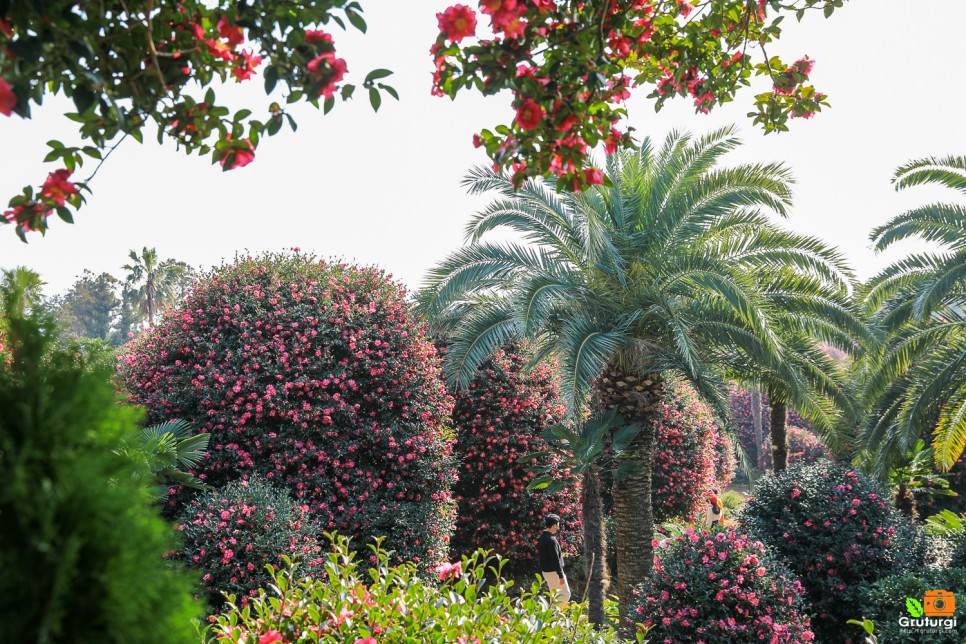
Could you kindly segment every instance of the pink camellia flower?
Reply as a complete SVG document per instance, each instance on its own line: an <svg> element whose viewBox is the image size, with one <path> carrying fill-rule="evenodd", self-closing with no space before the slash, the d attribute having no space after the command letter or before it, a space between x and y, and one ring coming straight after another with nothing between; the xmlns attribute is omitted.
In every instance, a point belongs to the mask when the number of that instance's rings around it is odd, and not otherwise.
<svg viewBox="0 0 966 644"><path fill-rule="evenodd" d="M542 121L545 115L543 108L532 99L527 99L516 109L516 122L523 130L532 130L538 127Z"/></svg>
<svg viewBox="0 0 966 644"><path fill-rule="evenodd" d="M17 104L17 98L9 84L2 78L0 78L0 113L6 116L10 116L10 115Z"/></svg>
<svg viewBox="0 0 966 644"><path fill-rule="evenodd" d="M77 194L78 191L75 185L69 181L72 171L65 168L50 173L42 188L42 195L54 201L58 207L64 206L67 196Z"/></svg>
<svg viewBox="0 0 966 644"><path fill-rule="evenodd" d="M588 185L599 185L604 183L604 176L602 170L595 168L589 168L584 170L585 179Z"/></svg>
<svg viewBox="0 0 966 644"><path fill-rule="evenodd" d="M245 166L249 164L253 161L255 156L253 147L249 139L245 139L248 144L248 149L235 149L221 160L221 166L227 170L231 170ZM226 167L229 157L233 157L230 164Z"/></svg>
<svg viewBox="0 0 966 644"><path fill-rule="evenodd" d="M375 638L370 636L371 637L360 638L356 640L353 644L378 644L378 642Z"/></svg>
<svg viewBox="0 0 966 644"><path fill-rule="evenodd" d="M321 30L305 30L305 43L312 43L323 42L331 44L333 43L333 39L331 35Z"/></svg>
<svg viewBox="0 0 966 644"><path fill-rule="evenodd" d="M232 69L232 74L237 78L238 82L247 80L255 73L255 69L262 61L262 57L246 50L241 53L240 64Z"/></svg>
<svg viewBox="0 0 966 644"><path fill-rule="evenodd" d="M218 21L217 26L219 36L227 41L228 45L235 46L243 42L244 38L244 35L242 27L235 25L230 25L226 18L222 18Z"/></svg>
<svg viewBox="0 0 966 644"><path fill-rule="evenodd" d="M449 578L455 578L462 575L462 566L461 562L449 563L444 563L440 564L433 570L439 574L440 581L444 581Z"/></svg>
<svg viewBox="0 0 966 644"><path fill-rule="evenodd" d="M450 40L454 42L460 42L463 38L474 36L477 22L475 13L470 7L463 5L455 5L448 8L443 13L437 13L438 24L441 32Z"/></svg>
<svg viewBox="0 0 966 644"><path fill-rule="evenodd" d="M792 489L790 493L791 498L793 499L797 498L801 494L800 490L796 489Z"/></svg>
<svg viewBox="0 0 966 644"><path fill-rule="evenodd" d="M258 644L273 644L277 642L283 642L284 638L280 632L276 630L269 630L261 636L258 640Z"/></svg>

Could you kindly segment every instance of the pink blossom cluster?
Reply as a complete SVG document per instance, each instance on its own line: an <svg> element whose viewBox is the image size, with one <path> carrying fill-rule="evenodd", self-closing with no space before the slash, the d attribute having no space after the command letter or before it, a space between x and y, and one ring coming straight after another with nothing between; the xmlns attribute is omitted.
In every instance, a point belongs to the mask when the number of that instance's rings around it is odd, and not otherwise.
<svg viewBox="0 0 966 644"><path fill-rule="evenodd" d="M642 627L651 627L647 640L666 643L691 642L699 643L740 642L799 643L814 641L801 584L790 572L772 558L763 544L730 528L688 529L685 534L656 544L654 575L635 592L637 602L630 617Z"/></svg>
<svg viewBox="0 0 966 644"><path fill-rule="evenodd" d="M709 407L700 399L694 388L679 379L668 381L664 400L658 409L658 418L654 421L657 447L653 461L653 504L655 521L662 522L677 518L692 519L707 508L707 498L714 488L722 489L727 485L734 473L734 459L718 451L727 449L730 444L717 426ZM720 473L722 479L715 478Z"/></svg>
<svg viewBox="0 0 966 644"><path fill-rule="evenodd" d="M554 364L544 362L527 372L524 352L513 347L498 352L482 366L469 388L454 393L453 419L457 432L456 451L461 464L459 479L454 489L458 504L457 523L452 545L454 554L470 554L479 548L491 549L507 559L506 574L530 576L537 572L534 543L541 529L544 514L552 511L562 517L560 537L566 555L576 555L580 532L579 491L570 489L551 495L525 489L534 476L518 458L547 448L540 432L564 419L565 407L560 399Z"/></svg>
<svg viewBox="0 0 966 644"><path fill-rule="evenodd" d="M422 325L412 314L403 288L377 269L324 261L297 253L241 258L204 276L181 309L169 314L162 325L136 339L119 359L120 374L132 401L146 407L151 421L180 417L211 436L209 453L194 473L215 487L254 473L289 491L295 500L306 505L322 529L352 537L359 548L381 534L399 558L431 565L445 559L455 509L450 489L455 475L449 419L452 403L441 381L435 347L425 339ZM183 494L174 494L170 504L183 504Z"/></svg>

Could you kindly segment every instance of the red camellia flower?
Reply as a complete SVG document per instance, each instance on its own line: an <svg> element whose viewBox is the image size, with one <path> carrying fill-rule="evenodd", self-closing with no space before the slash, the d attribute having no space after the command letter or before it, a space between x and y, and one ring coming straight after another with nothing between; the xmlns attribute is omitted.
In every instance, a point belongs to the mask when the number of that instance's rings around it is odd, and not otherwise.
<svg viewBox="0 0 966 644"><path fill-rule="evenodd" d="M226 169L231 170L245 166L249 164L253 161L255 156L253 147L249 139L245 139L248 144L248 149L237 149L227 155L221 161L221 165L224 169L230 157L231 161Z"/></svg>
<svg viewBox="0 0 966 644"><path fill-rule="evenodd" d="M277 642L283 642L284 638L280 632L276 630L269 630L260 637L257 644L273 644Z"/></svg>
<svg viewBox="0 0 966 644"><path fill-rule="evenodd" d="M319 90L319 95L327 98L331 98L337 89L337 84L343 79L347 69L347 65L344 59L336 58L333 52L324 52L309 62L306 67L313 75L326 77L326 82Z"/></svg>
<svg viewBox="0 0 966 644"><path fill-rule="evenodd" d="M238 82L247 80L255 73L255 69L262 61L262 57L246 50L241 53L238 66L232 69L232 74L237 78Z"/></svg>
<svg viewBox="0 0 966 644"><path fill-rule="evenodd" d="M585 179L588 185L599 185L604 183L604 174L600 169L594 168L589 168L584 170Z"/></svg>
<svg viewBox="0 0 966 644"><path fill-rule="evenodd" d="M305 42L310 43L325 42L330 44L334 41L331 35L321 30L305 30Z"/></svg>
<svg viewBox="0 0 966 644"><path fill-rule="evenodd" d="M517 108L516 115L516 122L523 130L533 130L539 126L544 117L545 113L542 107L532 99L527 99Z"/></svg>
<svg viewBox="0 0 966 644"><path fill-rule="evenodd" d="M61 169L54 172L50 173L42 188L41 194L45 197L51 199L60 207L64 205L67 197L78 193L76 186L68 180L73 171L66 169Z"/></svg>
<svg viewBox="0 0 966 644"><path fill-rule="evenodd" d="M219 36L227 41L228 45L235 46L243 42L244 38L244 35L242 27L235 25L230 25L225 18L222 18L218 21L217 26Z"/></svg>
<svg viewBox="0 0 966 644"><path fill-rule="evenodd" d="M0 78L0 113L6 116L10 116L10 115L17 104L17 98L10 86L3 78Z"/></svg>
<svg viewBox="0 0 966 644"><path fill-rule="evenodd" d="M470 7L463 5L455 5L448 8L443 12L437 14L439 28L449 40L456 42L460 42L463 38L474 36L477 22L475 13Z"/></svg>
<svg viewBox="0 0 966 644"><path fill-rule="evenodd" d="M9 37L12 37L13 33L12 27L9 23L2 19L0 19L0 31Z"/></svg>

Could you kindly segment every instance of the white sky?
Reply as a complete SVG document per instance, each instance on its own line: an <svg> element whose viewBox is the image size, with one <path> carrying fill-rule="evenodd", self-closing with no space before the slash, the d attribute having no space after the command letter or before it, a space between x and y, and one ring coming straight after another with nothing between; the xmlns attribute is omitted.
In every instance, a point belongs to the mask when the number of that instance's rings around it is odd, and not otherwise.
<svg viewBox="0 0 966 644"><path fill-rule="evenodd" d="M296 109L299 131L263 139L252 165L224 174L206 158L187 157L146 137L144 146L128 140L104 165L92 185L94 192L72 227L54 218L46 238L31 235L29 245L21 244L9 226L0 226L0 268L26 265L43 274L50 294L65 290L85 268L120 275L128 250L153 245L161 255L206 268L245 249L253 252L293 247L382 266L413 288L418 286L427 268L462 244L462 226L482 201L466 196L458 183L468 168L487 159L470 145L473 132L510 120L509 98L468 95L454 102L429 96L431 61L427 51L436 34L435 13L451 3L432 0L365 2L370 30L366 36L336 32L336 46L348 62L351 80L358 82L374 67L391 67L402 102L389 101L374 115L363 94L324 117L308 105ZM689 101L679 100L658 114L640 91L628 103L638 136L661 138L673 127L700 132L725 124L738 123L746 143L733 160L786 161L797 175L796 205L788 226L822 237L843 249L861 277L871 275L897 254L876 257L869 249L868 230L909 206L956 196L924 187L895 194L889 182L895 167L909 159L929 155L966 154L966 74L961 66L966 58L966 3L961 0L851 0L827 22L816 15L797 26L790 17L784 39L768 51L793 59L805 53L817 60L812 82L830 97L832 108L810 120L793 122L792 132L764 137L745 116L762 84L743 91L735 102L706 116L693 114ZM65 101L52 98L28 121L0 118L0 200L3 204L26 184L38 185L54 167L41 163L49 138L76 145L78 137L62 113ZM229 90L234 105L268 106L260 77ZM93 165L76 173L85 179Z"/></svg>

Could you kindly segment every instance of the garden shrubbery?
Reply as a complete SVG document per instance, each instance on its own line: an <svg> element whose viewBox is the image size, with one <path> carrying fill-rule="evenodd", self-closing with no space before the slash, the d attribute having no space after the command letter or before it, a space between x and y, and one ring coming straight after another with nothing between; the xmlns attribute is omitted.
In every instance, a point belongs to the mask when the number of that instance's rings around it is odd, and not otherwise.
<svg viewBox="0 0 966 644"><path fill-rule="evenodd" d="M730 528L688 529L684 533L660 543L656 553L654 575L635 591L638 601L630 616L633 621L650 628L647 641L670 644L683 642L738 643L761 641L790 644L814 640L802 585L790 571L777 561L762 544Z"/></svg>
<svg viewBox="0 0 966 644"><path fill-rule="evenodd" d="M297 578L286 570L277 575L277 596L263 593L252 601L248 611L237 606L219 618L214 628L215 641L235 643L307 642L329 644L373 644L377 642L450 642L454 643L523 642L530 644L620 642L617 636L609 627L596 631L573 605L562 612L534 587L511 600L508 582L493 580L496 562L480 553L454 564L444 563L437 568L437 579L427 581L411 563L390 567L386 550L375 548L376 566L367 574L362 573L358 559L343 538L336 538L323 566L325 579Z"/></svg>
<svg viewBox="0 0 966 644"><path fill-rule="evenodd" d="M440 380L435 348L424 337L422 324L412 315L404 289L379 270L326 261L297 253L240 258L203 276L181 309L170 312L161 325L135 340L120 361L120 371L132 401L145 405L153 422L180 417L211 436L209 455L194 473L216 488L247 475L258 475L289 492L298 503L307 505L322 529L340 531L361 544L376 535L385 535L396 557L428 565L446 557L454 506L450 490L455 474L449 418L452 402ZM175 494L170 503L184 505L184 494Z"/></svg>
<svg viewBox="0 0 966 644"><path fill-rule="evenodd" d="M808 465L830 458L830 452L823 442L810 431L794 425L788 425L786 434L787 462L788 467L801 464ZM773 471L773 462L770 437L766 437L761 447L759 465L764 470Z"/></svg>
<svg viewBox="0 0 966 644"><path fill-rule="evenodd" d="M527 490L526 486L534 477L525 464L517 462L520 457L547 448L540 432L564 418L565 408L560 399L554 373L549 363L541 363L529 371L525 370L527 359L519 349L512 347L498 352L483 365L468 388L454 393L453 421L457 431L456 453L460 461L459 478L454 491L458 503L457 524L452 543L454 556L469 554L481 548L494 550L506 559L505 573L512 576L531 576L538 572L534 543L547 511L561 515L561 544L568 556L576 556L580 533L579 498L576 490L568 489L552 495Z"/></svg>
<svg viewBox="0 0 966 644"><path fill-rule="evenodd" d="M875 623L875 633L881 642L891 644L941 644L966 641L966 569L955 567L938 570L925 570L912 574L887 577L863 589L861 614ZM899 622L901 616L910 617L905 603L909 597L922 603L926 593L935 590L948 591L956 596L957 601L954 616L957 622L956 628L933 633L918 632L918 629L903 628Z"/></svg>
<svg viewBox="0 0 966 644"><path fill-rule="evenodd" d="M0 627L0 642L20 644L26 642L184 643L197 641L194 624L201 610L191 599L192 582L163 560L164 553L174 546L175 531L161 520L141 484L133 478L134 464L118 452L123 434L138 428L139 413L127 405L118 405L110 380L112 369L77 346L59 346L52 318L40 309L24 316L21 293L0 287L0 300L7 304L0 320L10 328L9 363L0 368Z"/></svg>
<svg viewBox="0 0 966 644"><path fill-rule="evenodd" d="M724 488L728 481L717 481L716 473L730 478L734 471L733 463L722 456L721 434L709 407L700 399L694 388L677 378L669 378L663 403L658 409L659 417L656 421L656 450L653 461L653 504L655 521L659 523L678 518L692 519L706 507L708 494L716 487Z"/></svg>
<svg viewBox="0 0 966 644"><path fill-rule="evenodd" d="M284 555L310 566L320 564L318 535L308 513L308 506L294 504L286 493L257 478L246 481L235 481L218 490L209 491L196 498L187 506L178 526L183 533L183 546L176 557L188 565L203 571L202 584L210 606L217 608L224 602L223 592L238 595L239 602L243 604L271 581L266 565L282 566Z"/></svg>
<svg viewBox="0 0 966 644"><path fill-rule="evenodd" d="M813 628L820 641L838 641L844 623L860 614L861 584L874 582L887 576L902 573L925 564L928 544L921 532L889 504L890 495L882 486L848 468L829 462L791 468L776 476L765 476L756 486L753 498L747 502L738 517L741 528L773 549L801 579L812 607Z"/></svg>

